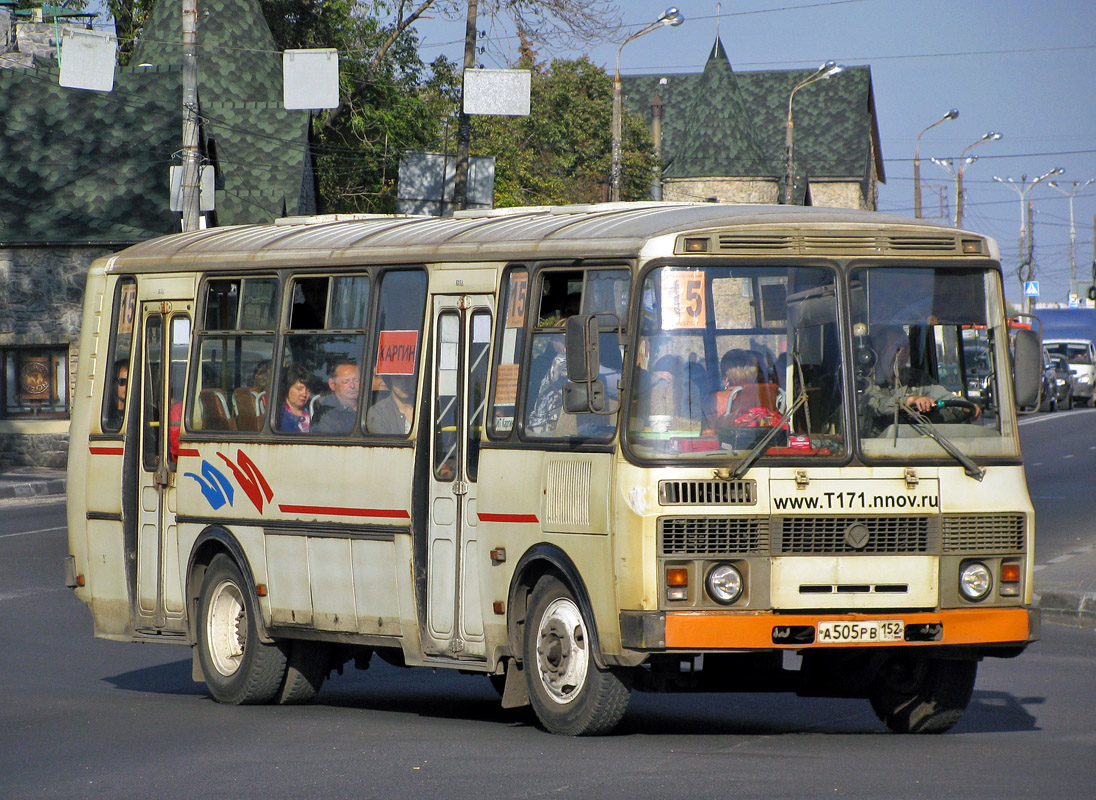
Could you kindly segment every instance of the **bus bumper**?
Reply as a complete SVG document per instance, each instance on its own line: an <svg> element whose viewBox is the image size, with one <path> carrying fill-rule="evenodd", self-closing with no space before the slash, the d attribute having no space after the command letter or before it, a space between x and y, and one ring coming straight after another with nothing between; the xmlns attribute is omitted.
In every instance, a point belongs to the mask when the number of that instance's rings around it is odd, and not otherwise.
<svg viewBox="0 0 1096 800"><path fill-rule="evenodd" d="M1016 608L988 608L983 609L950 609L931 612L880 614L795 614L764 612L731 613L718 611L658 612L623 611L620 615L622 644L625 649L652 652L673 650L690 651L798 649L821 647L944 646L1024 646L1040 637L1040 609ZM836 644L816 641L819 622L870 622L884 619L904 622L904 641L859 641Z"/></svg>

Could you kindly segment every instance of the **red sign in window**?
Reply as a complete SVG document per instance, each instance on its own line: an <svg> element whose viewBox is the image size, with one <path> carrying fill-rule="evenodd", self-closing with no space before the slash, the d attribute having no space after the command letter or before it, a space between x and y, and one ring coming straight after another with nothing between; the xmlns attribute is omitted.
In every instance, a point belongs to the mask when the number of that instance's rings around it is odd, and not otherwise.
<svg viewBox="0 0 1096 800"><path fill-rule="evenodd" d="M418 331L381 331L377 356L376 373L382 375L414 375L417 361L418 339Z"/></svg>

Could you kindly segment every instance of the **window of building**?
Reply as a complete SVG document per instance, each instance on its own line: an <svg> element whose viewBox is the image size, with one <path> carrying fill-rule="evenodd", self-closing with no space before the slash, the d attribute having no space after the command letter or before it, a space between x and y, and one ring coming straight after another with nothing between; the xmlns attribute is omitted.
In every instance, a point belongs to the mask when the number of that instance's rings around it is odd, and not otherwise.
<svg viewBox="0 0 1096 800"><path fill-rule="evenodd" d="M5 419L50 419L67 418L69 413L68 398L68 347L28 347L0 350L3 370L3 395L0 416Z"/></svg>

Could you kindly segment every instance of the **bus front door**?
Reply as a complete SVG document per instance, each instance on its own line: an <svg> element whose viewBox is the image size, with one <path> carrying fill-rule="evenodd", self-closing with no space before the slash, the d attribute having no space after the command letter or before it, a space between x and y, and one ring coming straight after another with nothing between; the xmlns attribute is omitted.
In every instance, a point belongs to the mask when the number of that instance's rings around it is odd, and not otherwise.
<svg viewBox="0 0 1096 800"><path fill-rule="evenodd" d="M178 535L174 516L178 435L182 414L182 401L190 336L190 321L187 302L156 301L142 304L140 450L137 462L136 627L139 632L163 634L183 634L185 629L182 581L178 556Z"/></svg>
<svg viewBox="0 0 1096 800"><path fill-rule="evenodd" d="M492 315L489 297L484 296L438 297L434 304L433 393L430 422L432 430L430 457L430 517L427 558L427 590L426 651L452 658L483 660L486 656L480 587L476 506L476 491L481 429L485 404Z"/></svg>

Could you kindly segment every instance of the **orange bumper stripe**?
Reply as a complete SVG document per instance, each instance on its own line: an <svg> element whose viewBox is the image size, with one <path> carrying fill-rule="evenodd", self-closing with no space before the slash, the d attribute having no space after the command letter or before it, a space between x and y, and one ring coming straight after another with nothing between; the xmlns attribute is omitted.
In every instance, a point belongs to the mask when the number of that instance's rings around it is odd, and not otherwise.
<svg viewBox="0 0 1096 800"><path fill-rule="evenodd" d="M932 642L910 642L905 645L952 645L1027 642L1029 638L1029 612L1023 608L1008 609L969 609L922 613L868 614L774 614L770 613L738 614L699 612L666 613L665 622L665 644L668 649L737 649L786 647L792 649L819 646L815 644L773 644L773 627L794 626L816 626L820 620L855 621L878 619L898 619L909 625L940 623L944 626L942 640ZM865 642L837 645L841 647L877 647L881 644Z"/></svg>

